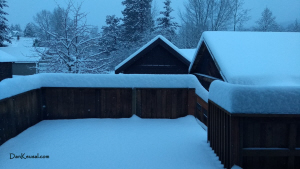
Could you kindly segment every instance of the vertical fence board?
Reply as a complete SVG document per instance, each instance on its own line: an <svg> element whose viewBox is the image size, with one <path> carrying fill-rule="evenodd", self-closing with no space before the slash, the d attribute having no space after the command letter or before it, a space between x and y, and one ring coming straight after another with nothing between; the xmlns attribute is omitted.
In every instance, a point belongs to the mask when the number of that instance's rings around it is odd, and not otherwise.
<svg viewBox="0 0 300 169"><path fill-rule="evenodd" d="M161 91L161 114L162 112L161 118L168 118L167 114L167 110L166 112L167 108L167 97L168 99L167 95L167 91L168 90L164 89L162 90Z"/></svg>
<svg viewBox="0 0 300 169"><path fill-rule="evenodd" d="M177 93L177 90L171 90L172 94L171 99L172 97L172 106L171 115L171 119L175 119L177 115L177 101L176 97Z"/></svg>
<svg viewBox="0 0 300 169"><path fill-rule="evenodd" d="M196 107L196 103L197 97L196 99L195 89L190 89L189 87L188 92L188 114L191 115L195 115Z"/></svg>
<svg viewBox="0 0 300 169"><path fill-rule="evenodd" d="M157 118L158 114L157 99L157 90L149 89L151 92L150 91L151 95L150 99L151 101L150 100L151 104L151 109L150 107L151 113L151 118Z"/></svg>
<svg viewBox="0 0 300 169"><path fill-rule="evenodd" d="M163 105L162 101L163 97L162 99L162 89L159 89L155 91L157 92L156 97L157 113L157 118L163 118L164 116L164 114L162 108L162 103Z"/></svg>
<svg viewBox="0 0 300 169"><path fill-rule="evenodd" d="M142 102L141 89L136 89L136 101L137 99L136 104L137 102L136 109L136 115L140 117L142 117Z"/></svg>

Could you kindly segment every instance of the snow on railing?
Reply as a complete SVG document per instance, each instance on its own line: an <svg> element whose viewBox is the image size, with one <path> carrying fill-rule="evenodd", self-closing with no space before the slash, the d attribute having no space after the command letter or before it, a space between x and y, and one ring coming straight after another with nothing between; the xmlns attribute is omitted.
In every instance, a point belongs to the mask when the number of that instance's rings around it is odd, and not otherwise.
<svg viewBox="0 0 300 169"><path fill-rule="evenodd" d="M43 87L70 87L93 88L195 88L197 95L207 102L208 100L208 93L201 85L198 81L196 77L192 75L130 75L120 74L116 75L98 74L36 74L38 75L22 76L17 77L10 79L6 79L0 82L0 100L6 98L35 89Z"/></svg>

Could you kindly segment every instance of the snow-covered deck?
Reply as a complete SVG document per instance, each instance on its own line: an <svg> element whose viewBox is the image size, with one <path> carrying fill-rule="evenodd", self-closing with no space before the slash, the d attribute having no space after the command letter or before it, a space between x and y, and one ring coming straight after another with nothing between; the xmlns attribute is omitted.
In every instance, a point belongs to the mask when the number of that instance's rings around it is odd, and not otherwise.
<svg viewBox="0 0 300 169"><path fill-rule="evenodd" d="M212 169L223 168L220 162L207 143L207 134L193 116L189 116L173 120L167 119L141 119L134 115L131 119L90 119L68 120L45 120L30 128L0 146L0 161L1 167L14 169L15 168L75 168L128 168L132 169L147 168L180 169L185 168L194 169L199 168ZM48 159L22 159L18 158L10 159L10 157L20 155L25 152L24 158L28 155L49 155Z"/></svg>

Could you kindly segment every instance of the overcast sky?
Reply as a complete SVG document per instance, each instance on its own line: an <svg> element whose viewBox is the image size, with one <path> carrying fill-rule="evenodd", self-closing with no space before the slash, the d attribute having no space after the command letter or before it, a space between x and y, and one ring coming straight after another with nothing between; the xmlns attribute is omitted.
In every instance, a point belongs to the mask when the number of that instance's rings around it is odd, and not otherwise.
<svg viewBox="0 0 300 169"><path fill-rule="evenodd" d="M281 24L288 24L295 21L296 17L300 22L300 0L245 0L244 8L251 9L251 20L248 21L247 26L254 26L256 20L260 17L261 13L266 6L273 12L273 14L276 18L277 22ZM56 0L56 2L53 0L8 0L9 8L3 9L10 14L6 17L9 21L9 24L20 24L23 30L27 23L33 21L33 16L38 12L44 9L51 10L51 11L56 7L57 3L61 5L65 5L66 0ZM105 23L105 19L106 15L112 15L114 14L120 17L122 16L121 12L124 8L121 3L124 0L84 0L83 7L82 11L89 13L87 19L90 24L94 25L99 26L100 29ZM172 5L174 10L173 15L178 18L178 10L183 10L183 4L189 0L172 0ZM154 0L160 10L163 5L163 0ZM75 2L79 2L83 1L83 0L74 0Z"/></svg>

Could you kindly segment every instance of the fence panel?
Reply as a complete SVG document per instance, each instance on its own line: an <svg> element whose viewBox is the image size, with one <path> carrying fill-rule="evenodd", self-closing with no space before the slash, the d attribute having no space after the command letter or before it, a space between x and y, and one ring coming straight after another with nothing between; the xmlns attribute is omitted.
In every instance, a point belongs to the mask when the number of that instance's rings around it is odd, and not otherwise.
<svg viewBox="0 0 300 169"><path fill-rule="evenodd" d="M42 120L59 119L95 118L126 118L131 117L134 113L143 118L174 118L183 117L187 115L194 115L196 110L196 100L195 89L187 89L183 88L175 89L152 89L112 88L54 88L46 87L17 95L0 101L0 145L9 139L15 136L31 126L34 125Z"/></svg>

